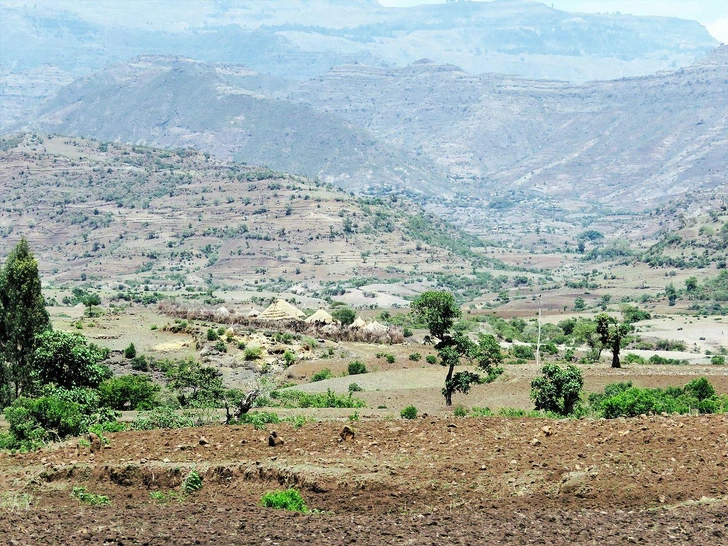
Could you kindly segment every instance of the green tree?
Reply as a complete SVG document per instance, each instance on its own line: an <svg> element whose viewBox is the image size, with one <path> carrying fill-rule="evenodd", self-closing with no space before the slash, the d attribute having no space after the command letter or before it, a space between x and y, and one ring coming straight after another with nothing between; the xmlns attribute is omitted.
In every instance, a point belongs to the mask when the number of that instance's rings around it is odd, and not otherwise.
<svg viewBox="0 0 728 546"><path fill-rule="evenodd" d="M5 392L16 398L31 386L31 378L33 353L37 345L36 335L52 328L49 317L45 308L42 293L37 261L30 251L26 240L22 239L9 254L4 266L0 271L0 367L4 369L0 373L0 393Z"/></svg>
<svg viewBox="0 0 728 546"><path fill-rule="evenodd" d="M181 406L204 407L215 407L219 406L224 396L224 389L220 372L215 368L203 366L194 359L190 358L179 362L166 372L169 387L177 391L177 398Z"/></svg>
<svg viewBox="0 0 728 546"><path fill-rule="evenodd" d="M431 336L439 340L435 346L438 351L440 364L448 368L445 385L442 391L448 407L452 405L452 396L455 392L468 393L472 384L493 381L503 370L496 365L503 361L500 347L493 336L480 335L477 344L460 332L452 332L455 320L462 315L452 294L447 292L430 291L422 294L411 303L412 310L417 319L427 324L430 334L425 341L432 342ZM487 373L484 379L479 374L466 371L455 373L454 368L465 358Z"/></svg>
<svg viewBox="0 0 728 546"><path fill-rule="evenodd" d="M86 338L80 334L60 331L47 331L37 335L37 347L33 354L33 379L40 385L51 384L68 389L88 387L95 388L110 375L108 368L100 363L103 358L103 353L97 347L88 344Z"/></svg>
<svg viewBox="0 0 728 546"><path fill-rule="evenodd" d="M531 382L530 398L535 402L535 409L553 412L564 416L572 414L580 399L580 395L583 384L583 377L580 369L573 365L568 365L565 369L553 363L543 366L541 377L534 378Z"/></svg>
<svg viewBox="0 0 728 546"><path fill-rule="evenodd" d="M693 276L692 276L685 280L685 283L687 292L694 292L697 290L698 284L697 278Z"/></svg>
<svg viewBox="0 0 728 546"><path fill-rule="evenodd" d="M612 368L621 368L619 355L622 345L626 340L626 336L635 329L632 324L627 322L619 323L616 318L610 316L605 314L601 314L596 317L597 326L596 330L602 344L607 347L612 351Z"/></svg>
<svg viewBox="0 0 728 546"><path fill-rule="evenodd" d="M355 311L351 309L347 308L335 309L331 314L333 318L339 322L344 326L347 326L353 323L356 317Z"/></svg>
<svg viewBox="0 0 728 546"><path fill-rule="evenodd" d="M603 346L601 339L597 331L597 324L593 320L580 318L578 319L573 327L573 336L578 340L586 343L590 350L589 351L588 358L594 361L599 360Z"/></svg>
<svg viewBox="0 0 728 546"><path fill-rule="evenodd" d="M579 297L575 299L574 306L574 310L577 311L582 311L586 309L586 304L584 298L580 297Z"/></svg>

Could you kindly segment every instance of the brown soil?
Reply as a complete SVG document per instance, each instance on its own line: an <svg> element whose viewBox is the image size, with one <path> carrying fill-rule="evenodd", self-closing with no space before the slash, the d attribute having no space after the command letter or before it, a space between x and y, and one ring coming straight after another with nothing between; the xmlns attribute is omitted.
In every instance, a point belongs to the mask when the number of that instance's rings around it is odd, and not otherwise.
<svg viewBox="0 0 728 546"><path fill-rule="evenodd" d="M660 417L613 421L427 417L415 421L370 419L353 423L356 438L347 442L340 441L341 422L308 423L298 430L289 424L268 425L286 441L282 446L268 447L268 432L246 427L209 427L177 430L110 434L110 447L94 454L72 442L30 454L0 455L0 488L4 493L0 515L0 535L7 544L499 544L721 544L728 539L728 416ZM300 514L259 507L259 498L263 492L292 486L300 489L309 507L320 513ZM151 499L150 492L176 490L191 467L205 477L202 490L188 498L161 504ZM70 491L76 484L111 497L111 506L90 507L70 497ZM17 501L24 493L32 495L33 503L27 508Z"/></svg>

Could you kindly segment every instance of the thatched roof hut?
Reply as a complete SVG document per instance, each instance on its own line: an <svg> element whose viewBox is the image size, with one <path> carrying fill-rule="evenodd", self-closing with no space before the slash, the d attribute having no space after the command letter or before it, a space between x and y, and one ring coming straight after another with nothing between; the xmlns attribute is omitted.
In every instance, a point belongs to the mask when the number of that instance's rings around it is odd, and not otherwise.
<svg viewBox="0 0 728 546"><path fill-rule="evenodd" d="M306 315L294 306L287 302L281 299L277 300L261 313L257 316L260 320L299 320Z"/></svg>
<svg viewBox="0 0 728 546"><path fill-rule="evenodd" d="M322 325L329 324L333 324L334 320L332 316L322 308L319 308L316 312L305 320L306 324Z"/></svg>
<svg viewBox="0 0 728 546"><path fill-rule="evenodd" d="M365 320L360 317L357 317L350 326L351 329L356 329L363 328L367 324Z"/></svg>
<svg viewBox="0 0 728 546"><path fill-rule="evenodd" d="M257 317L260 315L260 311L256 308L252 308L248 313L247 317L253 318Z"/></svg>
<svg viewBox="0 0 728 546"><path fill-rule="evenodd" d="M373 334L383 334L387 332L388 328L377 321L373 321L362 328L362 331Z"/></svg>

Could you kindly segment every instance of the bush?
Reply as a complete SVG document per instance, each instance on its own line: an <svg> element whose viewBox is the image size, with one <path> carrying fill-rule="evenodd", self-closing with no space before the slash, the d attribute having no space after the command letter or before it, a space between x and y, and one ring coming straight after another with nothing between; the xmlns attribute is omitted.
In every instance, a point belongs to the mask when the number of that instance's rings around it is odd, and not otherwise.
<svg viewBox="0 0 728 546"><path fill-rule="evenodd" d="M687 365L688 361L684 359L675 359L665 358L655 354L650 357L648 361L650 364L663 365Z"/></svg>
<svg viewBox="0 0 728 546"><path fill-rule="evenodd" d="M347 326L353 323L356 318L356 313L351 309L347 308L343 308L332 311L331 316L336 320L342 324L343 326Z"/></svg>
<svg viewBox="0 0 728 546"><path fill-rule="evenodd" d="M488 407L482 408L478 407L474 407L470 409L470 414L475 417L486 417L493 416L494 414Z"/></svg>
<svg viewBox="0 0 728 546"><path fill-rule="evenodd" d="M427 355L425 359L428 364L436 364L437 362L437 357L434 355Z"/></svg>
<svg viewBox="0 0 728 546"><path fill-rule="evenodd" d="M108 496L104 495L89 493L85 486L75 486L72 491L71 496L84 503L95 506L98 505L109 505L111 502Z"/></svg>
<svg viewBox="0 0 728 546"><path fill-rule="evenodd" d="M714 355L711 359L711 364L716 365L725 365L725 357L720 355Z"/></svg>
<svg viewBox="0 0 728 546"><path fill-rule="evenodd" d="M329 379L333 377L333 373L329 368L325 368L313 374L311 378L310 382L317 382Z"/></svg>
<svg viewBox="0 0 728 546"><path fill-rule="evenodd" d="M367 368L362 362L358 361L351 361L348 366L348 374L351 375L363 374L367 373Z"/></svg>
<svg viewBox="0 0 728 546"><path fill-rule="evenodd" d="M352 397L350 392L348 395L338 395L329 388L326 393L308 393L296 390L274 391L271 394L271 400L277 400L282 407L293 408L356 408L365 407L364 401L360 399Z"/></svg>
<svg viewBox="0 0 728 546"><path fill-rule="evenodd" d="M580 395L583 384L582 370L573 365L562 368L556 364L548 364L542 367L542 377L538 377L532 380L530 396L534 401L536 410L543 410L565 416L573 413L580 399Z"/></svg>
<svg viewBox="0 0 728 546"><path fill-rule="evenodd" d="M135 410L150 410L159 405L159 394L161 387L153 382L149 376L143 375L126 375L105 380L99 386L100 405L107 406L116 410L130 409ZM128 407L124 407L129 402Z"/></svg>
<svg viewBox="0 0 728 546"><path fill-rule="evenodd" d="M363 388L356 383L350 383L348 387L348 391L350 394L354 392L362 392Z"/></svg>
<svg viewBox="0 0 728 546"><path fill-rule="evenodd" d="M386 354L385 356L385 360L390 364L395 362L395 356L391 354Z"/></svg>
<svg viewBox="0 0 728 546"><path fill-rule="evenodd" d="M297 511L307 513L308 509L299 491L295 489L287 489L289 490L284 490L269 492L264 494L261 499L261 506L266 507L293 511Z"/></svg>
<svg viewBox="0 0 728 546"><path fill-rule="evenodd" d="M410 361L417 361L421 360L421 354L419 353L413 353L408 356Z"/></svg>
<svg viewBox="0 0 728 546"><path fill-rule="evenodd" d="M217 341L219 338L217 331L211 328L208 328L206 336L208 341L213 342L213 341Z"/></svg>
<svg viewBox="0 0 728 546"><path fill-rule="evenodd" d="M413 332L410 328L406 327L404 328L403 329L403 337L408 338L413 336Z"/></svg>
<svg viewBox="0 0 728 546"><path fill-rule="evenodd" d="M418 414L418 410L413 404L402 409L400 413L400 416L405 419L416 419Z"/></svg>
<svg viewBox="0 0 728 546"><path fill-rule="evenodd" d="M535 355L534 348L530 345L513 345L511 349L512 353L515 358L519 358L529 360L535 359Z"/></svg>
<svg viewBox="0 0 728 546"><path fill-rule="evenodd" d="M296 354L289 350L286 350L283 355L283 360L285 364L286 368L292 365L296 362Z"/></svg>
<svg viewBox="0 0 728 546"><path fill-rule="evenodd" d="M132 359L137 356L137 353L135 347L133 343L130 343L124 350L124 357L128 359Z"/></svg>
<svg viewBox="0 0 728 546"><path fill-rule="evenodd" d="M182 482L181 487L182 491L187 495L190 495L197 492L201 490L203 485L203 479L195 470L191 470Z"/></svg>
<svg viewBox="0 0 728 546"><path fill-rule="evenodd" d="M634 417L642 414L659 413L676 413L685 414L695 411L702 413L714 413L726 410L726 399L717 396L713 387L706 378L699 378L691 381L682 388L678 387L669 387L665 389L635 388L628 384L620 384L607 386L603 395L590 395L590 401L606 418L627 417Z"/></svg>
<svg viewBox="0 0 728 546"><path fill-rule="evenodd" d="M258 346L249 346L244 349L244 359L249 361L252 360L260 359L262 355L262 348Z"/></svg>
<svg viewBox="0 0 728 546"><path fill-rule="evenodd" d="M628 364L646 364L647 360L642 357L636 354L632 353L628 353L624 358L624 362Z"/></svg>
<svg viewBox="0 0 728 546"><path fill-rule="evenodd" d="M186 416L176 414L172 408L166 407L158 407L146 413L140 414L133 422L131 426L131 430L142 430L169 429L190 427L194 426L194 421L190 418Z"/></svg>
<svg viewBox="0 0 728 546"><path fill-rule="evenodd" d="M143 355L135 357L131 359L131 366L133 370L138 371L144 372L148 372L150 368L150 359Z"/></svg>
<svg viewBox="0 0 728 546"><path fill-rule="evenodd" d="M467 409L462 406L458 406L454 409L454 413L453 411L455 417L466 417L468 413Z"/></svg>
<svg viewBox="0 0 728 546"><path fill-rule="evenodd" d="M276 413L270 412L256 412L258 411L242 414L241 417L230 424L252 424L255 430L264 430L267 424L274 423L272 424L279 423L280 419Z"/></svg>

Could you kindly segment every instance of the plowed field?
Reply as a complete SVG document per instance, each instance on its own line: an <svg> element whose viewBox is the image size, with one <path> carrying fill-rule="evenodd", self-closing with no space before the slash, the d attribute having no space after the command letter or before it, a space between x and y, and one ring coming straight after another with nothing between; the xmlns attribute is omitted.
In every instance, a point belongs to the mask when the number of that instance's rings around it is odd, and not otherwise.
<svg viewBox="0 0 728 546"><path fill-rule="evenodd" d="M0 518L2 544L106 544L110 545L243 544L713 544L728 543L728 416L674 416L612 421L426 417L412 421L371 419L353 423L356 437L348 442L338 438L343 422L306 423L301 429L286 423L271 425L286 443L269 448L267 432L247 427L215 427L109 434L110 446L94 453L73 441L31 454L0 455L0 487L4 490ZM263 492L288 487L299 488L313 513L301 514L260 507ZM204 477L200 492L161 503L149 493L176 491L191 468ZM109 506L88 506L70 496L73 486L111 497Z"/></svg>

